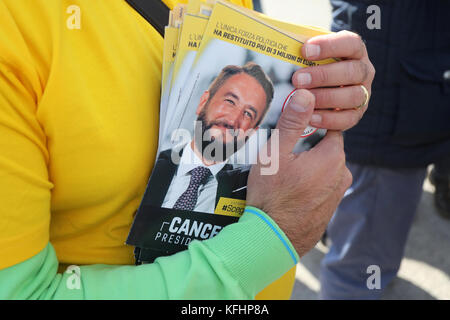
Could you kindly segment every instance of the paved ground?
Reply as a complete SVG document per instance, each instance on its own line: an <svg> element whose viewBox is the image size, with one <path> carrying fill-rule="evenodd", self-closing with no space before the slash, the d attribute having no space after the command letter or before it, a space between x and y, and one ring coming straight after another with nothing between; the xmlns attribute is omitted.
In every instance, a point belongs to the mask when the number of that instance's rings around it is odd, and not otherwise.
<svg viewBox="0 0 450 320"><path fill-rule="evenodd" d="M421 200L408 240L405 255L398 276L387 289L382 299L396 299L450 299L450 221L442 219L437 213L433 205L433 194L434 188L427 180L424 185L424 190ZM297 267L296 281L293 292L292 299L317 299L317 294L320 289L319 276L320 261L328 249L319 243L313 250L303 257L301 262Z"/></svg>
<svg viewBox="0 0 450 320"><path fill-rule="evenodd" d="M427 180L424 185L424 191L418 211L409 236L405 254L398 276L385 292L384 299L450 299L450 222L439 217L433 205L433 187ZM275 18L296 23L306 24L329 28L331 19L331 10L328 0L261 0L265 13ZM328 249L319 244L311 252L304 256L297 268L296 281L292 299L317 299L317 294L320 289L319 276L319 263Z"/></svg>

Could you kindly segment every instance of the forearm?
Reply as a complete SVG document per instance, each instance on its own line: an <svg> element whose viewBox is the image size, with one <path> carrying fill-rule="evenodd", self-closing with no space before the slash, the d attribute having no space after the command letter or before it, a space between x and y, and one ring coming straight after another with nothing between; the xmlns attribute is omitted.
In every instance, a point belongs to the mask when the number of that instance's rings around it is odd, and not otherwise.
<svg viewBox="0 0 450 320"><path fill-rule="evenodd" d="M190 243L189 249L172 256L159 258L152 264L137 266L119 266L93 265L79 267L79 286L73 277L78 277L76 273L57 274L58 262L51 243L37 255L17 265L0 271L0 299L252 299L260 291L295 265L298 258L289 241L282 232L268 216L261 212L246 212L239 222L224 228L218 236L207 241Z"/></svg>

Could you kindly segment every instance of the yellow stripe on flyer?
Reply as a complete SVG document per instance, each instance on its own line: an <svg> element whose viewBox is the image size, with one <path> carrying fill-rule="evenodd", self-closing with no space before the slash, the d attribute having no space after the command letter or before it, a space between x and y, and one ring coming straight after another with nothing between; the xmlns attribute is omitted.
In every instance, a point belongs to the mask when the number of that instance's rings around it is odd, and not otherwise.
<svg viewBox="0 0 450 320"><path fill-rule="evenodd" d="M246 202L245 200L235 199L231 198L221 197L218 202L218 203L214 212L216 214L237 217L241 217L245 209Z"/></svg>

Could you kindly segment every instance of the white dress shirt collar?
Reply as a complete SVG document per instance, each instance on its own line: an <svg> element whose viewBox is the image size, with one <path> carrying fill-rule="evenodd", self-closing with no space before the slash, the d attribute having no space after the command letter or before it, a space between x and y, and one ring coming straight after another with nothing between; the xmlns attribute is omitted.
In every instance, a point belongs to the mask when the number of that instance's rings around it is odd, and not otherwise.
<svg viewBox="0 0 450 320"><path fill-rule="evenodd" d="M205 165L202 161L192 149L191 147L191 143L188 143L183 149L183 153L180 160L180 165L179 163L177 171L176 176L185 175L196 167L201 166L208 168L211 172L214 178L221 169L226 165L227 161L208 166Z"/></svg>

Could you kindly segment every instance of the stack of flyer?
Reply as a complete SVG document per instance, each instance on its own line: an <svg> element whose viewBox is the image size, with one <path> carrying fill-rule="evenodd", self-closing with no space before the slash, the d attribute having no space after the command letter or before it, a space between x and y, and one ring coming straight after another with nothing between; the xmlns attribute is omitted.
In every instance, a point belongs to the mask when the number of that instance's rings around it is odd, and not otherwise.
<svg viewBox="0 0 450 320"><path fill-rule="evenodd" d="M312 62L301 57L301 48L306 39L330 32L318 28L291 24L275 20L254 11L234 5L226 1L190 0L187 5L179 5L171 12L169 24L165 29L160 116L159 147L154 167L144 196L135 218L126 243L135 246L136 264L153 262L157 257L170 255L186 249L190 242L215 237L226 225L236 222L244 212L247 188L247 179L251 165L260 162L261 174L276 174L278 169L277 148L280 141L275 127L281 112L295 91L291 83L292 74L300 68L322 64L333 63L335 59ZM310 148L324 136L325 130L308 127L300 138L293 152L301 152ZM272 136L271 149L263 148Z"/></svg>

